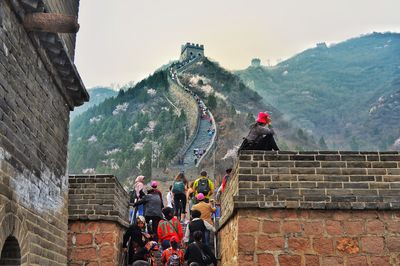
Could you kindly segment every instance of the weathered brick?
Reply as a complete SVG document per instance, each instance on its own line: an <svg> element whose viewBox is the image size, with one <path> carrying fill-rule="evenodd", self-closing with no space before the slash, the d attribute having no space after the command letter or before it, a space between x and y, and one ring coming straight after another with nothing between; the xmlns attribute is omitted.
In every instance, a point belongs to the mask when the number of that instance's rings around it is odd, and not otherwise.
<svg viewBox="0 0 400 266"><path fill-rule="evenodd" d="M244 218L240 217L239 220L239 231L242 233L257 233L259 230L259 220L252 218Z"/></svg>
<svg viewBox="0 0 400 266"><path fill-rule="evenodd" d="M361 240L361 249L363 252L381 255L384 249L384 241L383 237L372 236L370 237L362 237Z"/></svg>
<svg viewBox="0 0 400 266"><path fill-rule="evenodd" d="M344 258L340 256L327 256L322 258L322 265L336 266L343 265L344 265Z"/></svg>
<svg viewBox="0 0 400 266"><path fill-rule="evenodd" d="M310 251L311 249L311 243L309 238L299 237L290 237L288 241L289 250L293 252L301 252Z"/></svg>
<svg viewBox="0 0 400 266"><path fill-rule="evenodd" d="M344 221L343 224L343 228L344 228L346 233L352 235L359 235L363 234L365 230L364 228L365 222L363 221Z"/></svg>
<svg viewBox="0 0 400 266"><path fill-rule="evenodd" d="M282 266L286 266L301 265L301 257L298 255L279 255L279 265Z"/></svg>
<svg viewBox="0 0 400 266"><path fill-rule="evenodd" d="M384 234L385 230L385 227L383 222L379 220L371 220L366 222L366 230L368 234Z"/></svg>
<svg viewBox="0 0 400 266"><path fill-rule="evenodd" d="M275 266L275 259L273 255L271 254L259 254L257 255L258 265L261 266Z"/></svg>
<svg viewBox="0 0 400 266"><path fill-rule="evenodd" d="M87 247L89 248L85 248L73 249L70 258L74 261L89 261L95 259L96 259L97 256L96 249L92 247Z"/></svg>
<svg viewBox="0 0 400 266"><path fill-rule="evenodd" d="M305 258L305 265L308 266L318 266L320 265L320 261L318 256L314 255L306 255L304 256Z"/></svg>
<svg viewBox="0 0 400 266"><path fill-rule="evenodd" d="M395 252L399 252L400 248L400 236L388 236L390 237L386 237L386 247L387 247L389 251Z"/></svg>
<svg viewBox="0 0 400 266"><path fill-rule="evenodd" d="M333 254L333 240L330 238L314 238L313 243L313 247L316 253L317 252L319 254Z"/></svg>
<svg viewBox="0 0 400 266"><path fill-rule="evenodd" d="M240 239L238 249L239 252L254 252L255 250L255 237L251 235L240 235Z"/></svg>
<svg viewBox="0 0 400 266"><path fill-rule="evenodd" d="M285 233L294 233L301 232L302 228L301 227L301 223L296 221L283 221L281 228L282 232Z"/></svg>
<svg viewBox="0 0 400 266"><path fill-rule="evenodd" d="M284 246L284 238L282 237L272 237L261 235L259 235L258 238L257 250L260 251L264 251L268 250L269 251L282 250Z"/></svg>
<svg viewBox="0 0 400 266"><path fill-rule="evenodd" d="M113 258L114 258L116 251L113 246L107 245L108 246L104 246L100 247L99 253L99 257L103 259L107 259L109 260Z"/></svg>
<svg viewBox="0 0 400 266"><path fill-rule="evenodd" d="M279 233L280 231L280 222L278 221L263 221L262 230L263 233Z"/></svg>
<svg viewBox="0 0 400 266"><path fill-rule="evenodd" d="M322 235L324 232L324 226L322 221L313 221L311 222L306 222L303 224L304 230L305 235L309 236L312 235Z"/></svg>
<svg viewBox="0 0 400 266"><path fill-rule="evenodd" d="M76 234L76 244L80 246L84 246L87 245L92 244L93 238L92 234L86 233Z"/></svg>

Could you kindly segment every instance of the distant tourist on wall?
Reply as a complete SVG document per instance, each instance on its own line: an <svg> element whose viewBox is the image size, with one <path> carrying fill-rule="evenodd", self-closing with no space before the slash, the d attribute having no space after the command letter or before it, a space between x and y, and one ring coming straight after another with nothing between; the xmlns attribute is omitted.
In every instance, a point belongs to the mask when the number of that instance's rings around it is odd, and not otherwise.
<svg viewBox="0 0 400 266"><path fill-rule="evenodd" d="M239 149L239 151L242 150L279 150L279 149L275 141L273 136L275 133L272 127L271 122L270 116L264 112L260 112L255 123L250 126L250 131L247 136L244 140Z"/></svg>
<svg viewBox="0 0 400 266"><path fill-rule="evenodd" d="M175 178L175 179L172 186L172 191L174 196L175 210L175 216L177 216L179 220L183 220L185 219L186 211L187 198L186 197L186 192L188 188L188 182L184 174L185 173L179 173Z"/></svg>
<svg viewBox="0 0 400 266"><path fill-rule="evenodd" d="M206 171L202 171L200 174L200 178L199 176L195 181L193 185L193 188L195 192L195 194L196 198L198 194L201 193L205 196L205 202L209 202L211 195L213 195L214 191L214 183L208 178L207 173Z"/></svg>

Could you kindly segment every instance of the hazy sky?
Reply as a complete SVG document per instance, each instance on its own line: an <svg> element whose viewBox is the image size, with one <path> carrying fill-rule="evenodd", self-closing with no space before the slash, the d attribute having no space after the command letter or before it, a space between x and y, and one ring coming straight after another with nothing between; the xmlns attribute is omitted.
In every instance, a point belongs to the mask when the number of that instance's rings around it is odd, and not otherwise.
<svg viewBox="0 0 400 266"><path fill-rule="evenodd" d="M340 41L374 31L387 31L400 32L400 0L245 0L152 0L148 1L126 0L80 0L79 22L81 27L78 35L75 62L87 88L99 85L122 84L132 81L138 82L159 67L171 60L179 58L181 44L188 42L204 44L206 56L218 61L223 66L229 69L242 69L248 66L252 58L259 57L265 65L269 59L272 64L279 59L285 59L307 48L313 47L315 43L325 41L329 43Z"/></svg>

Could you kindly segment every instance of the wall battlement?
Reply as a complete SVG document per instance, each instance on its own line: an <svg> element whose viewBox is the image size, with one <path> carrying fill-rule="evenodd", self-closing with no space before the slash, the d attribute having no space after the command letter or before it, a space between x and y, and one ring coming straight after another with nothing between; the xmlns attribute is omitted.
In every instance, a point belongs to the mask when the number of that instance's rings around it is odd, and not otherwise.
<svg viewBox="0 0 400 266"><path fill-rule="evenodd" d="M185 61L193 59L193 58L198 57L204 56L204 45L197 44L188 42L188 43L185 44L181 46L181 50L180 61Z"/></svg>
<svg viewBox="0 0 400 266"><path fill-rule="evenodd" d="M81 265L94 264L121 265L121 250L123 234L129 225L128 217L128 209L129 195L123 188L116 177L112 175L72 175L68 178L70 183L69 190L69 199L68 206L69 212L68 235L68 265Z"/></svg>
<svg viewBox="0 0 400 266"><path fill-rule="evenodd" d="M400 230L393 230L393 225L399 222L400 212L400 152L366 152L326 151L294 152L242 151L240 155L232 178L222 198L222 213L220 230L222 262L231 265L252 265L263 262L267 265L301 265L313 262L313 265L330 265L336 263L348 266L357 261L366 264L378 261L387 265L398 265L397 257L400 253L400 249L393 249L394 242L400 243ZM240 238L244 243L235 243L224 249L224 245ZM371 229L374 224L379 225L379 230ZM348 245L355 248L348 250Z"/></svg>

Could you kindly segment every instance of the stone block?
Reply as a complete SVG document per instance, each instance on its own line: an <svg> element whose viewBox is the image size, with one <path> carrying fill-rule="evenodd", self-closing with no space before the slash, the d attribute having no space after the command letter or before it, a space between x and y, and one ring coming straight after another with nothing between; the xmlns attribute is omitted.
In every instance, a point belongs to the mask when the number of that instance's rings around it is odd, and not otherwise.
<svg viewBox="0 0 400 266"><path fill-rule="evenodd" d="M332 254L334 253L333 246L333 242L332 238L314 238L313 241L313 247L314 251L318 254Z"/></svg>
<svg viewBox="0 0 400 266"><path fill-rule="evenodd" d="M284 237L272 237L263 235L259 235L258 237L257 246L257 251L266 251L266 250L270 251L274 251L281 250L284 248L284 244L285 242Z"/></svg>
<svg viewBox="0 0 400 266"><path fill-rule="evenodd" d="M279 265L282 266L288 266L297 265L301 265L301 256L297 255L279 255Z"/></svg>
<svg viewBox="0 0 400 266"><path fill-rule="evenodd" d="M376 254L379 255L383 253L384 251L384 238L379 236L366 236L361 238L361 250L366 253Z"/></svg>

